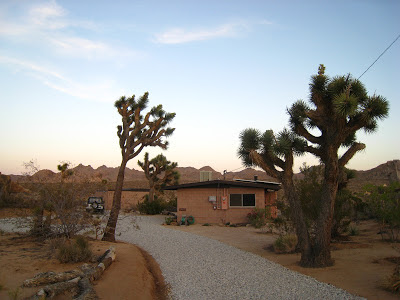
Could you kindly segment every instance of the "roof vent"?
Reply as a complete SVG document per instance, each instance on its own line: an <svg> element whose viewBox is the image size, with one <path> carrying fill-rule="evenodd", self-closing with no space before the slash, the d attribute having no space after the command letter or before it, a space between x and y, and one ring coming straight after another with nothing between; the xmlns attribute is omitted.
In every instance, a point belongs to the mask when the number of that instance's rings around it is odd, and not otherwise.
<svg viewBox="0 0 400 300"><path fill-rule="evenodd" d="M258 181L258 176L256 175L254 175L254 181Z"/></svg>
<svg viewBox="0 0 400 300"><path fill-rule="evenodd" d="M212 179L212 171L200 171L200 182L209 181L213 180Z"/></svg>

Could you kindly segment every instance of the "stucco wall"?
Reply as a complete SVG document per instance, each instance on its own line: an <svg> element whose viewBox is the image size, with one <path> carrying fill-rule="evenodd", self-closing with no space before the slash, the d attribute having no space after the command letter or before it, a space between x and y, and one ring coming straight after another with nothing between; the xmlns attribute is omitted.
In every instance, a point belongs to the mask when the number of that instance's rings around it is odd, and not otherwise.
<svg viewBox="0 0 400 300"><path fill-rule="evenodd" d="M149 192L128 191L124 191L122 192L121 203L121 209L130 209L133 207L131 206L136 206L139 202L143 201L143 197ZM106 210L110 210L112 206L114 191L105 191L103 192L98 192L97 191L96 196L101 196L105 202L105 208Z"/></svg>
<svg viewBox="0 0 400 300"><path fill-rule="evenodd" d="M178 189L177 193L178 201L178 220L180 220L183 215L195 217L195 223L224 223L228 222L233 223L245 223L248 221L246 216L255 208L253 207L229 207L225 210L221 209L214 209L213 203L209 202L209 196L215 196L218 198L222 196L224 192L224 189L209 188L189 188L185 189ZM256 206L254 207L265 208L266 198L264 189L256 188L233 188L225 189L229 206L229 194L255 194ZM268 194L268 200L272 203L272 199L276 199L275 192L273 192L271 198Z"/></svg>

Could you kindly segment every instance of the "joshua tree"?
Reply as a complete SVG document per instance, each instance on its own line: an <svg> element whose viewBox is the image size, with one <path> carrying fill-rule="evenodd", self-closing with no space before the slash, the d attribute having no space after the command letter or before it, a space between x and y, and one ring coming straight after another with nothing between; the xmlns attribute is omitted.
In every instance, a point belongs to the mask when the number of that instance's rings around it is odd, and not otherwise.
<svg viewBox="0 0 400 300"><path fill-rule="evenodd" d="M148 179L150 188L149 195L149 202L153 202L155 194L160 192L166 185L173 184L177 184L179 179L180 175L175 169L177 167L177 163L168 161L164 155L160 154L153 159L149 160L149 154L145 152L144 161L142 162L138 160L138 164L143 170L147 179ZM159 176L163 174L160 178Z"/></svg>
<svg viewBox="0 0 400 300"><path fill-rule="evenodd" d="M356 132L362 129L369 134L377 130L377 121L387 117L389 109L387 100L379 95L368 96L367 92L363 84L358 79L353 79L350 75L331 78L325 75L325 67L320 65L318 74L312 77L310 85L310 106L301 100L295 102L289 110L291 129L298 135L304 137L309 143L304 150L318 157L324 165L324 182L320 204L320 211L317 221L316 231L312 254L309 259L309 265L322 267L333 264L330 253L330 241L332 221L339 180L344 167L357 152L364 149L366 145L356 141ZM338 151L341 147L347 150L339 157Z"/></svg>
<svg viewBox="0 0 400 300"><path fill-rule="evenodd" d="M297 101L288 110L291 128L294 134L305 139L307 143L299 147L293 143L292 151L306 151L318 157L324 165L324 177L315 234L311 237L307 230L300 230L303 225L293 216L302 253L301 262L302 266L317 267L329 266L333 264L330 253L331 229L335 202L339 181L344 167L357 152L365 148L364 144L356 142L356 132L361 129L368 133L374 132L377 127L377 121L388 116L388 102L383 97L375 95L369 97L363 84L349 75L337 77L331 79L324 74L326 68L320 64L318 74L312 77L310 87L310 101L311 107L301 100ZM261 162L270 166L278 166L284 170L293 167L286 156L284 165L274 157L264 156L264 161L256 161L253 157L253 163L260 166ZM283 187L292 190L289 180L290 171L286 170L287 177L281 178ZM297 203L297 195L286 194L291 206ZM339 157L338 150L342 147L347 150ZM253 152L246 149L250 157L259 148L253 148ZM296 207L292 207L292 211L302 214Z"/></svg>
<svg viewBox="0 0 400 300"><path fill-rule="evenodd" d="M134 96L127 98L124 96L115 102L115 106L122 118L122 125L117 126L117 134L119 138L119 143L122 155L122 159L117 178L112 207L103 238L106 241L115 241L115 230L121 205L121 196L126 166L128 161L135 157L142 151L144 147L151 146L159 147L163 149L167 149L168 143L163 138L171 135L175 129L167 127L169 123L174 119L176 113L166 113L161 105L154 107L143 116L143 111L147 108L148 102L148 92L147 92L136 101Z"/></svg>
<svg viewBox="0 0 400 300"><path fill-rule="evenodd" d="M249 128L241 132L240 137L241 144L237 153L245 166L256 166L261 168L269 175L280 180L285 194L286 199L288 199L291 210L291 218L294 223L297 236L304 238L299 238L299 246L301 250L301 259L300 264L304 266L306 265L311 243L305 218L302 210L302 206L293 181L293 170L294 156L303 154L303 150L306 145L305 141L289 131L285 129L275 136L272 130L267 130L262 134L256 129Z"/></svg>

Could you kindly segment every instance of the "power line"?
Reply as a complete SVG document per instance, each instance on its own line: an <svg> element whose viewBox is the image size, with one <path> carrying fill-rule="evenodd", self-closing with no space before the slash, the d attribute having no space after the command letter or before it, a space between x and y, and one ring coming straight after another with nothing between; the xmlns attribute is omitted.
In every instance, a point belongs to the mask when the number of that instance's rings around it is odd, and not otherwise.
<svg viewBox="0 0 400 300"><path fill-rule="evenodd" d="M228 173L236 171L240 169L242 169L246 167L242 166L238 168L227 172Z"/></svg>
<svg viewBox="0 0 400 300"><path fill-rule="evenodd" d="M395 40L386 48L372 64L359 76L357 80L358 80L372 67L389 48L400 38L400 33Z"/></svg>

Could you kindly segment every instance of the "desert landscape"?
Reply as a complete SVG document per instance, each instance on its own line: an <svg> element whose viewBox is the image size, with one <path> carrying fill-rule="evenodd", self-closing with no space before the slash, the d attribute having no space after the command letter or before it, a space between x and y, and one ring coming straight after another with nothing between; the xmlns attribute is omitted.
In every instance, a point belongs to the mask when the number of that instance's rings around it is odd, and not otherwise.
<svg viewBox="0 0 400 300"><path fill-rule="evenodd" d="M0 5L0 71L2 75L0 177L0 299L189 299L193 300L258 299L400 299L400 145L398 137L400 103L398 86L399 70L399 1L151 1L73 1L43 0L27 1L1 0Z"/></svg>
<svg viewBox="0 0 400 300"><path fill-rule="evenodd" d="M215 224L208 226L197 224L189 226L167 226L170 228L208 237L268 259L294 271L313 277L322 282L328 283L354 294L371 299L398 299L399 296L383 290L386 278L391 275L398 262L400 255L397 245L381 240L379 224L372 219L356 223L360 234L352 236L346 235L332 242L332 254L335 261L335 266L324 268L303 268L298 265L300 254L275 254L271 248L278 235L272 233L266 228L256 229L252 227L232 227ZM116 243L116 260L93 287L101 299L130 299L134 297L142 299L165 299L168 290L157 262L141 248L125 243ZM23 281L40 272L51 271L59 272L75 268L79 264L60 264L51 253L51 245L47 242L40 242L29 236L12 234L2 232L0 239L0 263L2 267L0 271L0 298L6 298L13 294L21 298L31 296L36 290L32 288L20 288ZM366 183L387 184L398 178L399 161L390 161L368 171L358 171L356 177L350 181L349 186L354 191L360 191ZM100 168L101 173L88 166L79 165L74 171L82 181L89 179L93 181L106 177L110 181L115 180L115 168ZM213 176L219 178L223 175L207 167L198 170L194 168L181 168L183 182L195 182L200 170L212 171ZM226 178L252 178L255 174L262 180L273 180L262 172L251 169L247 169L237 173L225 174ZM146 188L146 182L141 172L132 169L126 185L140 185ZM0 218L7 218L29 215L29 210L7 209L3 207L0 211ZM91 239L90 243L94 253L99 255L112 244ZM43 169L32 177L45 176L48 182L56 181L59 174ZM11 176L13 182L24 185L24 176ZM69 294L59 299L68 299ZM118 282L119 289L114 288Z"/></svg>
<svg viewBox="0 0 400 300"><path fill-rule="evenodd" d="M156 261L145 251L137 246L125 243L110 243L97 240L91 240L90 245L94 255L99 256L111 246L116 247L116 258L100 279L94 283L94 288L100 299L166 299L167 289L160 269ZM35 294L42 287L22 287L24 280L32 278L39 273L52 271L57 273L75 269L83 263L72 263L62 264L55 257L54 245L47 241L39 241L33 237L22 234L4 233L3 231L0 235L0 299L24 299ZM18 212L3 209L0 213L0 218L18 216ZM68 293L58 296L54 299L71 299L73 294Z"/></svg>
<svg viewBox="0 0 400 300"><path fill-rule="evenodd" d="M382 288L386 278L392 273L400 256L399 252L393 244L383 241L378 233L379 225L373 221L363 221L358 224L361 234L339 241L332 242L333 256L336 265L326 268L302 268L297 264L300 258L299 254L277 254L273 252L272 245L278 235L269 233L264 229L256 229L252 227L232 227L220 225L205 226L198 224L187 226L166 226L173 229L208 237L260 256L272 261L292 270L315 278L320 281L334 285L356 295L371 299L399 299L399 295L389 293ZM95 283L94 288L101 299L165 299L167 289L160 269L156 261L143 250L134 245L119 242L115 244L93 240L90 243L94 253L99 256L111 245L116 246L116 260L106 271L100 280ZM24 280L30 278L40 272L51 271L60 272L76 268L80 264L60 264L51 254L51 245L47 243L41 243L29 236L3 233L0 237L0 266L0 281L2 288L0 295L1 299L7 299L10 293L17 293L21 299L29 296L36 292L39 288L20 288ZM15 216L15 211L2 210L0 218ZM69 299L70 295L64 295L57 299Z"/></svg>
<svg viewBox="0 0 400 300"><path fill-rule="evenodd" d="M400 252L394 248L392 244L381 240L378 224L372 221L364 221L359 224L360 234L341 241L336 241L331 244L333 250L332 254L335 261L335 266L324 268L303 268L298 265L300 254L278 254L274 253L272 246L277 236L269 233L262 229L257 229L250 227L204 226L199 224L188 226L170 226L175 229L209 237L238 248L261 256L297 272L313 277L320 281L334 285L356 295L371 299L399 299L400 295L393 294L382 289L385 280L393 271L400 256Z"/></svg>

